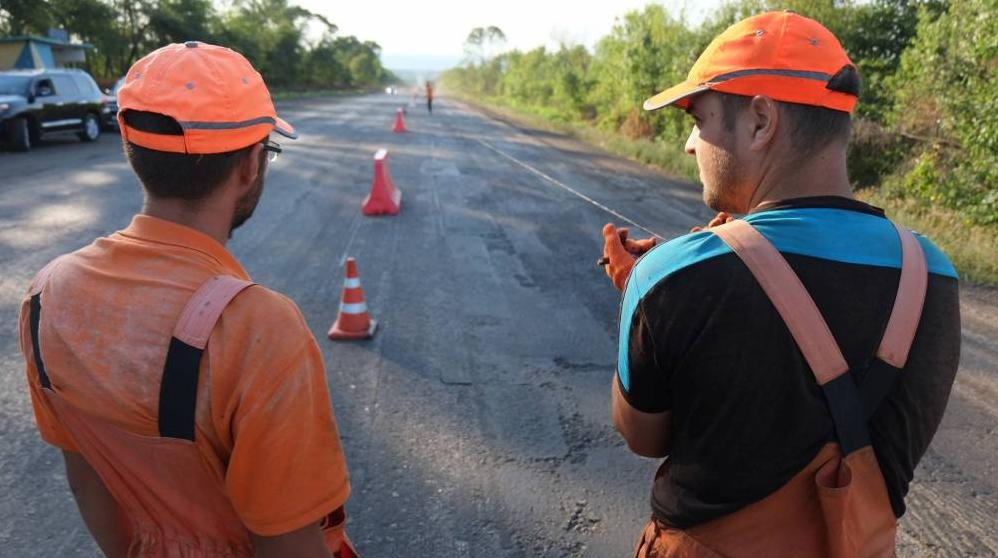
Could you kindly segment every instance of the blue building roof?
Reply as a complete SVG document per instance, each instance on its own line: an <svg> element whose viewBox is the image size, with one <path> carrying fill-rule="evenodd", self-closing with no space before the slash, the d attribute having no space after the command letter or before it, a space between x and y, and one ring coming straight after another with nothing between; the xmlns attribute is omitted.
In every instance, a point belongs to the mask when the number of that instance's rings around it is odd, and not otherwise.
<svg viewBox="0 0 998 558"><path fill-rule="evenodd" d="M95 48L90 43L74 43L46 37L27 35L21 35L23 36L0 37L0 43L35 42L52 45L67 47L90 49Z"/></svg>

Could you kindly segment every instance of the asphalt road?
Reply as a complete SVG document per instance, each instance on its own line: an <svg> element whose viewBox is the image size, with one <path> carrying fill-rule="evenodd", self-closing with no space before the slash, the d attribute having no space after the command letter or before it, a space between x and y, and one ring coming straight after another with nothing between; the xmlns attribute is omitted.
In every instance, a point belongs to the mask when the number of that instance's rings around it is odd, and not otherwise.
<svg viewBox="0 0 998 558"><path fill-rule="evenodd" d="M431 117L421 105L408 110L409 134L390 133L397 97L361 96L287 103L282 112L303 134L270 169L264 198L255 216L228 245L256 280L289 295L298 303L323 348L331 391L352 476L353 495L348 506L350 534L366 557L627 557L649 512L648 497L656 462L630 455L609 423L609 388L614 362L618 295L593 263L601 248L600 227L613 217L564 189L565 185L670 237L710 218L698 188L552 133L517 129L454 101L440 98ZM0 557L96 556L97 552L72 503L57 450L43 444L35 433L15 331L19 301L33 273L52 258L125 226L141 204L140 189L124 161L117 136L106 136L94 145L56 139L28 154L0 152L0 324L0 497ZM962 368L942 427L916 474L899 539L901 556L995 556L998 552L998 301L995 291L967 287L963 290L964 342ZM357 257L368 304L382 328L373 341L336 345L324 336L336 316L344 256ZM358 209L370 185L374 151L388 147L391 173L404 194L401 216L364 219Z"/></svg>

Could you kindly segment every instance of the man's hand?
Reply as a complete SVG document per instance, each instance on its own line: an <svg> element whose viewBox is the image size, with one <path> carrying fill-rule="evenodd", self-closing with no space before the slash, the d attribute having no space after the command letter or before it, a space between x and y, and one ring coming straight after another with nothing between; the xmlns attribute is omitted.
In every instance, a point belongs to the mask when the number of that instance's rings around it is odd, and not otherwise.
<svg viewBox="0 0 998 558"><path fill-rule="evenodd" d="M608 223L603 227L604 245L603 255L606 262L605 270L615 287L619 290L623 290L626 280L637 258L655 246L656 238L650 238L639 240L628 239L629 230L626 228L616 229L613 225Z"/></svg>
<svg viewBox="0 0 998 558"><path fill-rule="evenodd" d="M720 212L704 227L696 226L691 228L691 233L699 232L703 230L712 228L726 223L735 219L733 217L725 212Z"/></svg>

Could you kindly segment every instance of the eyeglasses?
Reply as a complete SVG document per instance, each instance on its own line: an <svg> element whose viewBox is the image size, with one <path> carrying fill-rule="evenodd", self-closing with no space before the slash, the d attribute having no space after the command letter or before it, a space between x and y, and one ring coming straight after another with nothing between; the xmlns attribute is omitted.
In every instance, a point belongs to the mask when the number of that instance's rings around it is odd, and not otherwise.
<svg viewBox="0 0 998 558"><path fill-rule="evenodd" d="M272 163L276 161L278 157L282 152L282 149L278 143L272 141L268 138L262 142L264 151L268 152L268 161Z"/></svg>

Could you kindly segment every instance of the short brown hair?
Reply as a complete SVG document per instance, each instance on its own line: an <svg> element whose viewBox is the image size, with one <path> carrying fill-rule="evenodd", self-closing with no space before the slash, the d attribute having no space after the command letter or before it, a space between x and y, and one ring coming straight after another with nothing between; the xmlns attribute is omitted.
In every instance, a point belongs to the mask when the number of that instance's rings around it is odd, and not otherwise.
<svg viewBox="0 0 998 558"><path fill-rule="evenodd" d="M190 154L156 151L126 141L125 148L126 156L147 192L153 197L198 200L210 196L232 173L249 153L254 144L235 151L216 154ZM173 135L182 135L181 126L172 118L158 113L130 110L124 113L123 118L128 126L144 132Z"/></svg>
<svg viewBox="0 0 998 558"><path fill-rule="evenodd" d="M777 102L779 109L790 124L791 141L799 156L804 157L814 154L835 141L848 141L851 128L851 118L849 113L816 106L782 102ZM733 130L737 114L746 108L751 101L751 97L717 92L719 93L722 107L722 123L727 131Z"/></svg>

